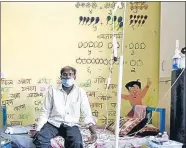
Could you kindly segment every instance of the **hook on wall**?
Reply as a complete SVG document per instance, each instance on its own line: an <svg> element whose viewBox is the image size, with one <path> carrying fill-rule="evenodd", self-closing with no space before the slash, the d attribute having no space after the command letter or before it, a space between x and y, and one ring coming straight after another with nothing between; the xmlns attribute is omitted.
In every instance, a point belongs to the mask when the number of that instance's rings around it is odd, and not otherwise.
<svg viewBox="0 0 186 148"><path fill-rule="evenodd" d="M164 71L164 65L165 61L163 59L162 64L162 71Z"/></svg>

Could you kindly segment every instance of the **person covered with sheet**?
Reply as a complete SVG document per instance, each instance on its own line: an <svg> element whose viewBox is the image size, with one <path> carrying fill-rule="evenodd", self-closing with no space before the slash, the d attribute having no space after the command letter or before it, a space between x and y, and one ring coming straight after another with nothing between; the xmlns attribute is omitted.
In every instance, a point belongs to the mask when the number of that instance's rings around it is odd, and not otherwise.
<svg viewBox="0 0 186 148"><path fill-rule="evenodd" d="M50 140L57 136L62 136L65 141L65 148L83 148L82 137L78 125L80 118L80 113L81 113L85 123L89 128L91 135L89 143L93 143L97 140L97 136L95 128L96 121L92 114L88 98L87 97L86 92L75 84L76 74L76 69L67 65L66 67L62 68L60 72L60 78L62 84L60 88L55 88L51 86L49 88L48 93L44 101L41 111L39 119L37 125L37 131L34 137L33 143L36 145L36 148L46 148L50 147Z"/></svg>
<svg viewBox="0 0 186 148"><path fill-rule="evenodd" d="M122 94L122 99L129 100L129 101L131 105L131 106L138 105L142 105L142 100L145 96L147 92L148 91L150 86L152 82L151 81L149 77L147 80L147 82L146 86L142 89L141 88L141 82L137 81L139 80L135 81L132 81L127 83L125 86L127 89L129 93L130 94L125 95L127 94ZM131 109L131 110L127 115L127 116L132 117L133 117L134 113L133 109Z"/></svg>

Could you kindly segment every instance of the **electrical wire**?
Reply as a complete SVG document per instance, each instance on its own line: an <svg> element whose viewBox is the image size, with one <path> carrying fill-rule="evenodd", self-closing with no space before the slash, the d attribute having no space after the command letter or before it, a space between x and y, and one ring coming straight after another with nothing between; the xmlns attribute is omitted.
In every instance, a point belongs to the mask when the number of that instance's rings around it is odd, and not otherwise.
<svg viewBox="0 0 186 148"><path fill-rule="evenodd" d="M168 90L165 94L163 98L159 100L160 103L160 100L164 100L169 92L176 83L184 71L186 69L184 68L181 72L177 78ZM137 134L143 129L141 129L128 135L126 136L133 136L131 135L137 136L136 135ZM152 119L154 114L153 114L146 124L147 126L151 121ZM154 111L155 113L157 110L159 105L160 105L158 102L158 104ZM135 134L135 135L134 135L134 134Z"/></svg>
<svg viewBox="0 0 186 148"><path fill-rule="evenodd" d="M107 98L109 85L110 85L112 73L113 71L113 61L110 65L109 71L109 75L107 81L107 86L105 91L106 97L105 109L106 113L106 125L102 132L99 133L99 135L104 132L106 128L108 125L108 100ZM163 98L159 100L160 103L160 100L164 100L169 92L176 83L184 71L186 69L184 68L173 84L171 86L165 94ZM123 28L122 44L121 49L121 55L123 55L124 51L124 39L125 29ZM126 14L125 16L126 10L126 5L125 3L124 14L123 18L124 22L123 24L125 24L125 20ZM141 131L141 129L136 132L132 133L126 136L129 136L134 135L134 136ZM112 35L114 39L115 31L114 33L114 29L115 25L113 20L113 26L112 29L113 27ZM146 124L147 126L150 123L154 115L155 114L153 114ZM114 49L113 47L111 54L111 61L113 60L114 50ZM155 112L156 112L158 108L159 104L159 102L154 111ZM113 15L114 18L115 13L111 14Z"/></svg>
<svg viewBox="0 0 186 148"><path fill-rule="evenodd" d="M106 125L103 130L103 131L98 134L98 137L100 137L100 135L104 132L105 132L106 129L108 125L108 101L107 97L108 93L108 89L111 81L111 77L113 70L112 72L113 68L112 69L114 61L113 63L111 63L110 67L110 71L107 83L106 92L105 91L106 95L106 101L105 105L106 117ZM125 23L126 19L125 21L126 13L126 1L125 4L123 15L123 25L124 23L123 27L122 40L121 52L120 55L123 56L124 52L124 40L125 28L124 30L125 26ZM117 43L116 39L114 40L115 31L114 33L115 28L114 30L115 24L113 19L113 26L112 25L113 30L112 32L113 40L113 47L111 55L111 60L112 62L114 55L115 57L114 51L115 50L116 50L115 52L117 52L117 45L116 47L114 44L118 44ZM116 12L117 8L119 5L119 3L117 3L114 10L114 13L112 13L113 18L114 18L114 16ZM114 43L115 40L116 43ZM116 58L118 59L117 56Z"/></svg>
<svg viewBox="0 0 186 148"><path fill-rule="evenodd" d="M108 100L107 95L108 97L108 91L111 80L111 78L113 70L113 62L111 62L110 67L109 70L109 75L107 80L107 84L105 92L106 100L105 104L106 118L106 125L103 130L103 131L99 133L99 135L104 132L106 128L108 125ZM112 49L111 57L111 61L113 60L113 52L114 52Z"/></svg>
<svg viewBox="0 0 186 148"><path fill-rule="evenodd" d="M111 81L111 78L113 70L113 61L110 65L109 75L107 83L107 86L105 91L106 97L105 109L106 113L106 125L102 132L99 133L99 137L101 133L103 133L108 125L108 101L107 97L108 93L108 89ZM165 94L163 98L159 100L160 103L160 100L164 100L169 92L176 83L184 71L186 69L184 68L173 84L171 86ZM122 35L123 33L122 40L121 53L119 54L123 55L124 53L124 41L125 37L124 39L125 30L123 26L123 31ZM123 24L125 25L125 21L126 15L125 16L126 10L126 2L125 4L124 13L123 20L124 20ZM143 129L141 129L136 132L132 133L126 136L132 136L132 135L136 136L136 134L140 132ZM114 33L114 29L115 25L113 20L113 24L112 29L113 27L112 35L114 39L115 31ZM155 114L153 114L146 124L147 126L150 123L154 115ZM111 61L113 60L114 52L114 47L112 50L111 57ZM159 104L159 102L154 111L155 112L156 112L158 108ZM115 13L111 14L113 15L114 18ZM116 10L115 11L116 13Z"/></svg>
<svg viewBox="0 0 186 148"><path fill-rule="evenodd" d="M109 75L107 81L107 86L105 91L106 97L105 107L106 115L106 125L103 130L103 131L99 133L100 136L102 132L103 133L106 129L106 127L107 127L109 123L108 122L108 117L109 119L108 114L108 101L107 97L108 93L108 89L111 81L111 78L113 70L113 65L114 61L112 62L111 62L109 70ZM115 31L114 33L115 27L114 18L112 21L112 28L113 28L112 32L112 36L114 39ZM112 17L113 19L116 12L118 6L117 2L114 9L114 10L112 14ZM111 54L111 60L109 61L112 61L114 56L114 47L115 47L113 42L113 46Z"/></svg>
<svg viewBox="0 0 186 148"><path fill-rule="evenodd" d="M121 53L122 56L124 53L124 42L125 38L124 33L125 35L125 30L126 16L126 8L127 10L126 5L127 5L125 1L125 5L123 15L123 25L124 23L123 27L122 40Z"/></svg>
<svg viewBox="0 0 186 148"><path fill-rule="evenodd" d="M120 118L121 102L122 86L123 69L124 49L124 41L125 37L124 39L125 31L125 23L126 19L125 21L126 11L126 5L127 5L125 1L124 3L125 5L123 13L123 24L124 24L123 26L122 41L121 51L120 56L119 67L118 82L117 98L117 103L116 118L116 125L115 129L116 127L115 134L115 147L118 148L119 146L119 134Z"/></svg>

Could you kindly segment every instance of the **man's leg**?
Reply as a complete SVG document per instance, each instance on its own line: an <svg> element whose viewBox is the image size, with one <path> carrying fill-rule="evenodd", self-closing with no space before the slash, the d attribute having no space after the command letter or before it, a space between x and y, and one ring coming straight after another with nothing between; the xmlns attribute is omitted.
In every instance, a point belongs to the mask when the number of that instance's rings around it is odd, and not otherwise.
<svg viewBox="0 0 186 148"><path fill-rule="evenodd" d="M50 146L50 140L56 136L58 135L58 128L47 122L42 128L36 135L33 142L36 146L36 148L49 148Z"/></svg>
<svg viewBox="0 0 186 148"><path fill-rule="evenodd" d="M63 136L64 140L65 138L65 148L83 148L82 136L81 135L79 128L76 126L71 127L66 125L62 125L60 128L60 135Z"/></svg>

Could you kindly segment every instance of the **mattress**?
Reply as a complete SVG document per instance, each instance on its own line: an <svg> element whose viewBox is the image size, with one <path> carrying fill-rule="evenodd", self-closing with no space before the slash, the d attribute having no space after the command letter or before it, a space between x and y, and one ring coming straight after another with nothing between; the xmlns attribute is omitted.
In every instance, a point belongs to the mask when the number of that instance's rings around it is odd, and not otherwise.
<svg viewBox="0 0 186 148"><path fill-rule="evenodd" d="M105 129L97 129L98 136L98 140L93 144L85 144L84 142L84 147L87 148L93 148L97 147L104 148L114 148L115 146L115 135L109 131ZM11 142L12 140L13 148L35 148L35 146L32 141L32 139L28 134L14 135L5 134L3 129L0 130L2 136L6 138L10 138ZM120 137L119 140L119 148L122 148L128 146L133 146L137 147L143 144L147 143L147 138L128 137ZM64 139L63 138L58 136L53 139L51 139L51 142L54 148L59 148L63 147L64 143ZM84 129L82 128L80 129L83 139L83 141L86 141L88 139L86 138L90 136L90 133L88 129Z"/></svg>

